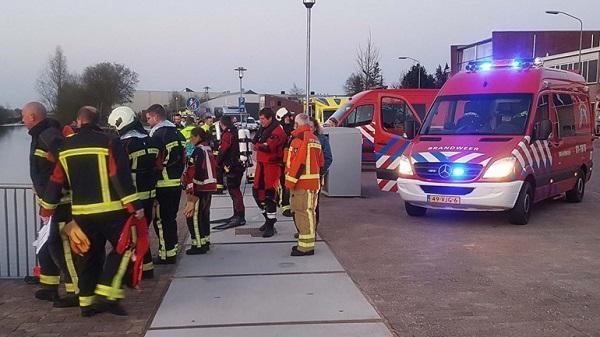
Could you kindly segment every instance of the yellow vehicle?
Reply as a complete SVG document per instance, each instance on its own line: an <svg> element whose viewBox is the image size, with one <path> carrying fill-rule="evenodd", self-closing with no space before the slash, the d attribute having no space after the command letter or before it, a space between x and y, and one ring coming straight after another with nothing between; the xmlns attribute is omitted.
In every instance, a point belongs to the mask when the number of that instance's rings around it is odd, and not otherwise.
<svg viewBox="0 0 600 337"><path fill-rule="evenodd" d="M311 98L311 110L314 114L315 117L321 124L325 121L342 105L349 101L350 97L336 96L329 97L315 97Z"/></svg>

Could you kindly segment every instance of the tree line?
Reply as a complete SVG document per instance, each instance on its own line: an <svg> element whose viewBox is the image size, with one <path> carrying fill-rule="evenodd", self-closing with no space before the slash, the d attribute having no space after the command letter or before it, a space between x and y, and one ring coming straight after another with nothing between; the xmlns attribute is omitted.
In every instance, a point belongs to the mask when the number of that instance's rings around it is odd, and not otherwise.
<svg viewBox="0 0 600 337"><path fill-rule="evenodd" d="M404 88L418 88L420 83L420 88L441 88L448 78L450 71L448 64L443 67L439 64L433 74L429 74L424 66L417 64L413 65L408 71L400 75L398 82L394 82L387 86L385 85L381 67L380 66L380 55L379 50L374 44L370 35L369 36L365 47L359 46L356 55L356 62L357 70L348 77L344 85L344 90L347 96L352 96L362 91L379 88L389 87L397 89Z"/></svg>
<svg viewBox="0 0 600 337"><path fill-rule="evenodd" d="M100 113L102 121L106 120L113 106L119 104L130 102L138 82L138 74L122 64L107 62L103 62L86 67L81 74L68 71L67 60L61 47L57 46L54 55L50 56L47 66L37 81L37 89L50 111L54 112L56 118L65 124L75 120L75 114L81 106L88 105L96 107Z"/></svg>

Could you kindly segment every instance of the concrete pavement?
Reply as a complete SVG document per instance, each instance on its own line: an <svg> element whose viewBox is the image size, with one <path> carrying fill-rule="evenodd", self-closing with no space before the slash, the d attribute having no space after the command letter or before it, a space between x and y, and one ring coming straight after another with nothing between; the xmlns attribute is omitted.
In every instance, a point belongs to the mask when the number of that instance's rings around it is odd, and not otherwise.
<svg viewBox="0 0 600 337"><path fill-rule="evenodd" d="M392 335L377 312L362 294L337 260L326 243L318 238L315 255L307 257L293 257L289 255L294 244L295 227L291 219L280 216L277 224L278 234L268 239L263 239L258 229L264 220L251 197L249 185L245 192L248 225L211 234L211 250L207 255L185 256L181 257L170 286L146 334L151 337L168 336L287 336L334 336L388 337ZM227 195L213 197L211 219L223 218L231 215L231 201Z"/></svg>

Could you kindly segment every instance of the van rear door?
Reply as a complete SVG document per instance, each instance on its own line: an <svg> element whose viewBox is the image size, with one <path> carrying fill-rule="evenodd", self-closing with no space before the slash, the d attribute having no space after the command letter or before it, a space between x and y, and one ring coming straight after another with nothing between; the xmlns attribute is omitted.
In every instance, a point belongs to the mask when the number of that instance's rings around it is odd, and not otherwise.
<svg viewBox="0 0 600 337"><path fill-rule="evenodd" d="M396 181L398 177L397 168L399 164L398 160L411 141L404 137L404 123L408 121L417 121L417 129L422 123L421 116L414 109L407 99L399 95L390 95L383 92L378 101L380 113L375 116L375 123L377 126L375 130L376 174L379 188L383 191L397 192L397 186Z"/></svg>

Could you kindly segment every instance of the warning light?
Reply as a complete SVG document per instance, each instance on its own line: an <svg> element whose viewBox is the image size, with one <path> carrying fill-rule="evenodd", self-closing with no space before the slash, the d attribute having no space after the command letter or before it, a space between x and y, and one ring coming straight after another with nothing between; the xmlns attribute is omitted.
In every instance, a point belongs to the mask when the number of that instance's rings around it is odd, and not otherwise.
<svg viewBox="0 0 600 337"><path fill-rule="evenodd" d="M465 175L465 171L464 167L458 166L459 167L454 167L452 170L452 176L458 178L462 177Z"/></svg>

